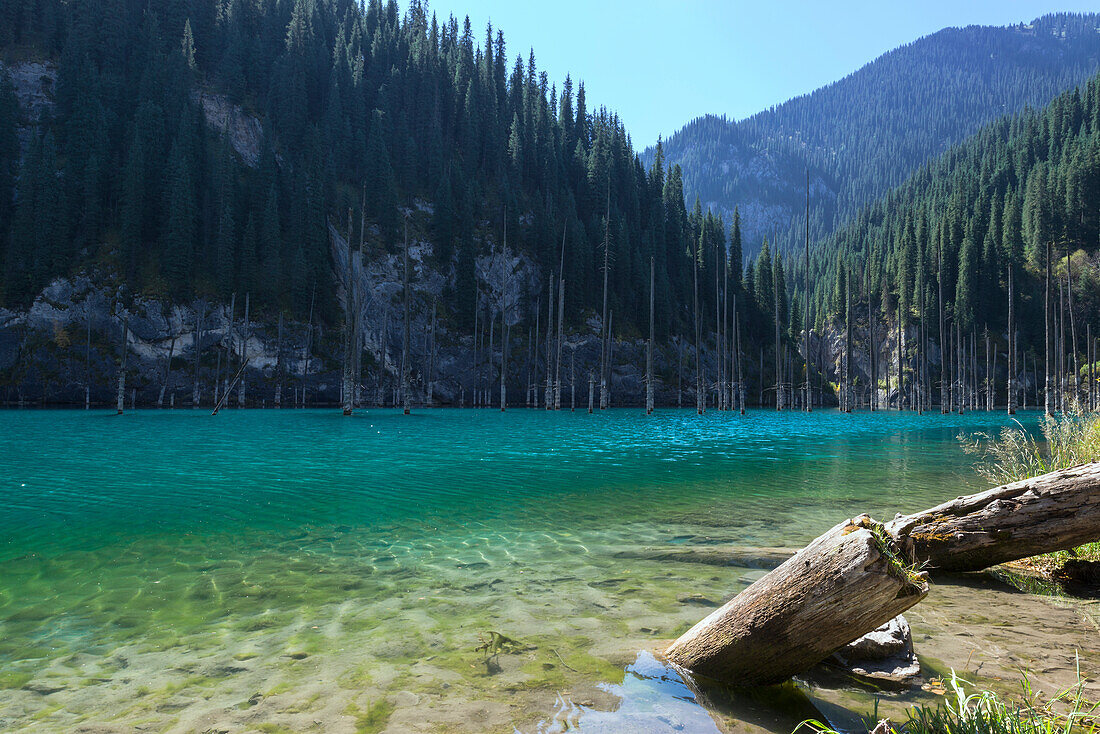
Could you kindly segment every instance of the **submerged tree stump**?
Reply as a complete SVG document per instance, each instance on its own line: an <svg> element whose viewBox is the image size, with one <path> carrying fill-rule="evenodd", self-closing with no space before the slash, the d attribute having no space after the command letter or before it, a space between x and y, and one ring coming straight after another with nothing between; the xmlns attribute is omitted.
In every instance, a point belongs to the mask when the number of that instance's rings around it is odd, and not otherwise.
<svg viewBox="0 0 1100 734"><path fill-rule="evenodd" d="M910 545L905 538L891 537L883 526L864 515L836 526L689 630L665 651L669 661L705 676L738 685L764 685L780 682L817 664L842 647L908 610L928 593L925 575L916 573L905 554Z"/></svg>
<svg viewBox="0 0 1100 734"><path fill-rule="evenodd" d="M917 514L899 517L886 526L892 536L908 538L912 545L911 551L919 561L937 569L957 571L975 571L1006 562L1071 548L1100 539L1100 463L1091 463L1000 486L978 494L962 497Z"/></svg>

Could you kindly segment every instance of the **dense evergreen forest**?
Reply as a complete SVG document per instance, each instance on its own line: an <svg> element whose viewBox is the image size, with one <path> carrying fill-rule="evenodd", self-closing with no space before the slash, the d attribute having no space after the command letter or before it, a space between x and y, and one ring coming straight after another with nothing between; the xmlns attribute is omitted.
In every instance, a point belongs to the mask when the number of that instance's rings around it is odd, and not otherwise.
<svg viewBox="0 0 1100 734"><path fill-rule="evenodd" d="M801 222L805 171L812 170L812 233L815 239L827 235L881 195L904 182L917 167L978 131L982 125L1030 106L1042 107L1058 94L1090 78L1100 67L1100 15L1048 14L1024 26L948 28L890 52L843 79L738 122L713 115L694 120L664 142L666 159L682 165L685 192L727 217L739 205L752 255L762 236L778 228L784 250L789 244L792 219Z"/></svg>
<svg viewBox="0 0 1100 734"><path fill-rule="evenodd" d="M306 319L315 292L323 319L337 320L327 221L343 229L350 208L356 232L365 218L366 259L401 249L403 213L410 212L414 234L432 242L435 263L451 278L443 315L462 331L472 328L476 298L475 259L498 247L506 224L510 250L525 252L547 273L564 263L567 321L576 323L602 305L603 242L609 240L609 305L621 334L649 328L634 317L646 311L649 260L656 260L658 335L689 329L692 277L691 246L702 246L707 277L721 260L726 226L714 217L685 209L680 170L659 160L645 171L619 118L586 99L584 86L566 78L558 88L536 65L534 53L510 59L503 34L488 27L480 44L468 22L438 19L418 0L402 16L395 2L358 5L351 0L0 0L0 47L7 62L56 60L55 103L38 125L28 125L5 74L0 104L0 203L7 208L1 305L27 304L51 277L90 267L111 273L136 291L179 299L251 292L258 313ZM238 155L225 134L205 123L198 94L221 94L263 123L255 165ZM23 131L25 152L20 161L16 130Z"/></svg>
<svg viewBox="0 0 1100 734"><path fill-rule="evenodd" d="M929 344L946 343L948 360L977 359L979 334L1006 349L1008 272L1015 278L1016 372L1043 365L1041 287L1047 243L1053 243L1053 283L1064 283L1070 352L1097 315L1093 258L1100 232L1096 203L1100 190L1100 81L1057 98L1049 108L1002 119L919 171L815 249L806 293L806 229L797 216L774 236L749 242L736 207L727 218L685 203L684 176L657 145L646 167L616 115L587 101L583 85L566 78L559 89L536 65L534 51L509 61L503 34L489 27L479 44L468 22L439 21L422 2L358 5L350 0L103 1L0 0L0 242L0 307L26 307L52 278L84 272L127 291L180 302L248 294L257 318L342 323L331 233L362 243L365 262L401 253L407 232L426 244L431 266L445 276L439 317L454 336L470 335L479 319L501 318L504 301L487 296L498 285L478 262L506 247L533 263L539 283L507 317L529 341L559 269L565 281L564 321L573 331L603 334L605 315L620 340L648 335L651 267L656 341L679 354L678 391L685 380L730 408L736 380L743 400L792 404L809 375L818 396L838 392L844 401L873 381L890 401L912 404L930 398ZM914 160L921 148L961 133L989 104L969 101L962 119L923 126L902 156L885 137L849 161L850 200L868 197L892 181L891 156ZM1009 67L996 84L1015 105L1048 91L1092 61L1082 52ZM48 103L37 117L22 102L8 70L40 61L57 70ZM1082 37L1093 16L1056 16L1007 32L1092 48ZM213 98L228 115L251 119L260 133L250 156L204 106ZM823 132L807 176L825 169L831 146L853 146L872 130L873 110L850 126L848 143ZM811 236L826 225L815 186L809 216ZM807 100L782 113L808 125ZM853 366L852 349L870 354L862 373ZM816 332L810 345L802 329L807 309ZM908 372L907 393L897 390L897 372ZM930 327L942 309L947 332ZM878 71L864 82L889 87Z"/></svg>
<svg viewBox="0 0 1100 734"><path fill-rule="evenodd" d="M1067 392L1088 400L1081 387L1095 358L1100 312L1100 277L1096 260L1100 236L1100 76L1080 88L1060 95L1043 111L1029 111L994 122L965 143L920 168L908 182L864 210L812 254L810 276L814 323L852 321L861 325L861 336L852 341L852 349L868 351L868 314L889 328L879 329L876 345L900 326L909 341L902 350L899 364L878 364L878 375L902 370L910 405L921 398L909 384L925 384L925 399L939 400L938 386L959 381L957 361L984 394L986 375L1001 374L998 401L1004 396L1007 360L1012 357L1021 402L1026 368L1031 403L1041 402L1046 364L1051 363L1053 401ZM942 343L955 375L941 381L939 367L926 367L927 352ZM802 296L805 273L800 263L791 280ZM999 360L996 371L986 357Z"/></svg>

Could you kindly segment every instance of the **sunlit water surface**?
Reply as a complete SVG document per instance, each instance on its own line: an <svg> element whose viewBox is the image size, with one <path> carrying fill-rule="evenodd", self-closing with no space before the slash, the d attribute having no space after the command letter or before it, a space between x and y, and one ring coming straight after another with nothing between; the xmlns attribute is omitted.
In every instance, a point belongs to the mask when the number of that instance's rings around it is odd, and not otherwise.
<svg viewBox="0 0 1100 734"><path fill-rule="evenodd" d="M425 731L729 731L738 722L782 733L809 715L826 715L843 727L871 708L871 694L850 693L843 708L822 701L813 685L756 696L698 689L651 653L762 574L763 570L661 559L672 548L798 546L847 516L866 511L879 518L917 510L982 487L956 436L1010 424L1004 414L930 415L749 412L737 414L620 410L597 414L533 411L367 411L346 420L336 411L228 411L214 418L201 411L138 411L123 416L77 411L0 411L0 728L52 731L204 730Z"/></svg>

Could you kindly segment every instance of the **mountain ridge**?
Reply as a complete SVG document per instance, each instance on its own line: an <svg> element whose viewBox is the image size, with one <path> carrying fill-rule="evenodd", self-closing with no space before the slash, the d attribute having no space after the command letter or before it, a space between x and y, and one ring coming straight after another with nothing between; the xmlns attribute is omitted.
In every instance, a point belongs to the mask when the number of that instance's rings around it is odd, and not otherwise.
<svg viewBox="0 0 1100 734"><path fill-rule="evenodd" d="M856 214L861 207L900 183L919 165L978 131L984 124L1027 107L1042 107L1061 92L1086 81L1100 66L1100 14L1061 14L1044 15L1025 25L949 27L889 51L841 79L737 121L715 114L696 118L661 143L665 160L682 165L685 191L689 205L697 195L703 204L728 218L739 206L745 231L746 255L753 254L763 236L777 230L783 250L802 241L806 169L812 176L811 237L819 239ZM645 162L654 159L655 145L643 152Z"/></svg>

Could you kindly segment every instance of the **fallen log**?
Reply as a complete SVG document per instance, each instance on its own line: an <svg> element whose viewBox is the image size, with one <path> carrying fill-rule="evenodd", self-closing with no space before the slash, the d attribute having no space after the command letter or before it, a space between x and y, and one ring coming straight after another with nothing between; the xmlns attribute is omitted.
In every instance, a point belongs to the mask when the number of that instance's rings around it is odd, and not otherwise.
<svg viewBox="0 0 1100 734"><path fill-rule="evenodd" d="M909 538L915 558L933 568L954 571L975 571L1006 562L1071 548L1100 539L1100 463L1091 463L1007 484L973 495L961 497L920 513L899 517L886 525L891 536Z"/></svg>
<svg viewBox="0 0 1100 734"><path fill-rule="evenodd" d="M864 515L833 528L685 633L664 652L670 662L704 676L743 686L778 683L817 664L843 646L882 625L919 602L929 591L925 575L916 572L906 553L910 545L905 538L891 537L884 527Z"/></svg>

